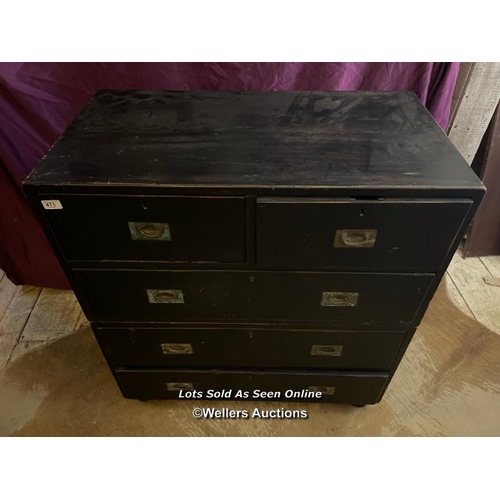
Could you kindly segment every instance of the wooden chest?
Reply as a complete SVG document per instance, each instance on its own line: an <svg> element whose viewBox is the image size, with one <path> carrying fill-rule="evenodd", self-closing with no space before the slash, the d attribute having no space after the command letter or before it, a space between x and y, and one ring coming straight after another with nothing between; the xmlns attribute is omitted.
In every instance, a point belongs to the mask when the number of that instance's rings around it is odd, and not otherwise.
<svg viewBox="0 0 500 500"><path fill-rule="evenodd" d="M206 398L208 391L222 391L229 399L238 391L268 391L283 400L286 392L321 391L321 401L361 405L377 403L383 395L483 195L484 187L413 93L400 92L194 92L102 90L92 100L25 181L24 188L69 279L124 396L141 399L175 399L192 390Z"/></svg>

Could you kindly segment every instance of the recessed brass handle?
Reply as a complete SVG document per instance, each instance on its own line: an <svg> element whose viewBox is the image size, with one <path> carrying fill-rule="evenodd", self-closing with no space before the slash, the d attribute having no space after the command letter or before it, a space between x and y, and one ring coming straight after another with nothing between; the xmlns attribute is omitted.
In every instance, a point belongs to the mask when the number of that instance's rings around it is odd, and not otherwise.
<svg viewBox="0 0 500 500"><path fill-rule="evenodd" d="M334 395L335 391L335 387L329 386L310 386L309 385L308 390L314 392L319 392L323 394L324 395Z"/></svg>
<svg viewBox="0 0 500 500"><path fill-rule="evenodd" d="M311 349L311 354L316 356L320 355L337 357L342 355L343 347L342 345L313 345Z"/></svg>
<svg viewBox="0 0 500 500"><path fill-rule="evenodd" d="M182 344L166 343L162 343L161 346L163 354L167 355L178 354L193 354L193 349L191 344Z"/></svg>
<svg viewBox="0 0 500 500"><path fill-rule="evenodd" d="M321 306L356 306L359 295L359 293L355 292L323 292L322 295Z"/></svg>
<svg viewBox="0 0 500 500"><path fill-rule="evenodd" d="M193 390L193 385L192 383L182 382L179 382L175 383L166 383L167 389L167 390L172 391L177 391L184 390L188 391Z"/></svg>
<svg viewBox="0 0 500 500"><path fill-rule="evenodd" d="M175 290L171 289L167 290L155 289L147 289L147 292L149 303L160 304L175 304L184 303L184 298L182 290Z"/></svg>
<svg viewBox="0 0 500 500"><path fill-rule="evenodd" d="M146 224L139 228L139 232L143 235L149 237L160 237L163 232L163 228L158 225L148 224Z"/></svg>
<svg viewBox="0 0 500 500"><path fill-rule="evenodd" d="M167 241L171 241L170 227L168 223L145 222L128 222L129 228L133 240L146 240Z"/></svg>
<svg viewBox="0 0 500 500"><path fill-rule="evenodd" d="M363 233L351 232L343 232L342 235L342 239L343 243L349 246L359 246L365 243L368 239L367 234Z"/></svg>
<svg viewBox="0 0 500 500"><path fill-rule="evenodd" d="M375 244L377 234L377 230L371 229L343 229L335 231L334 248L372 248Z"/></svg>

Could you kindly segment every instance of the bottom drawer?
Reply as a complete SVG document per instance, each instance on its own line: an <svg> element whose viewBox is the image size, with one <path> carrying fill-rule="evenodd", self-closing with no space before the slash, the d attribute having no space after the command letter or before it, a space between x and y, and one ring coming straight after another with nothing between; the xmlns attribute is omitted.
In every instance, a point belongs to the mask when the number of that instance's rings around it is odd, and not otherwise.
<svg viewBox="0 0 500 500"><path fill-rule="evenodd" d="M96 335L113 366L127 367L200 368L207 367L228 369L241 367L277 369L314 369L335 370L340 369L359 370L389 370L405 336L405 332L370 332L266 329L229 327L213 328L206 327L192 328L166 326L159 328L122 328L94 327Z"/></svg>
<svg viewBox="0 0 500 500"><path fill-rule="evenodd" d="M198 370L131 370L117 369L115 373L125 397L136 399L178 399L196 401L202 399L225 400L259 400L264 401L275 400L295 402L300 401L363 404L377 403L388 380L388 374L381 372L293 372ZM320 398L312 397L312 393L322 392Z"/></svg>

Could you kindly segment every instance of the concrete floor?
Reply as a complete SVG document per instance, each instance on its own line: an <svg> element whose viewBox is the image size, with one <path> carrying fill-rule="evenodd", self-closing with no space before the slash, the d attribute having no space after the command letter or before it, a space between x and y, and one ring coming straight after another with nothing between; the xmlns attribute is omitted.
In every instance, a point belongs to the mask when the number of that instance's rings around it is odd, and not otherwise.
<svg viewBox="0 0 500 500"><path fill-rule="evenodd" d="M13 346L4 340L9 337L1 327L12 306L13 297L0 324L0 349L9 345L8 365L0 373L0 435L41 436L337 436L500 436L500 321L500 288L483 283L485 275L492 275L500 269L500 259L480 260L455 257L382 402L378 405L357 409L350 406L291 403L217 402L179 402L153 401L145 403L122 398L88 326L77 309L55 308L48 317L67 314L66 330L61 325L61 339L54 342L56 336L43 340L23 340L24 329ZM239 419L235 420L195 419L191 414L195 406L238 409L307 409L310 418L302 420ZM28 326L31 320L41 334L45 331L40 321L52 301L43 301L36 312L39 297L29 314L26 300L24 304L25 318L7 323ZM70 297L70 292L60 292Z"/></svg>

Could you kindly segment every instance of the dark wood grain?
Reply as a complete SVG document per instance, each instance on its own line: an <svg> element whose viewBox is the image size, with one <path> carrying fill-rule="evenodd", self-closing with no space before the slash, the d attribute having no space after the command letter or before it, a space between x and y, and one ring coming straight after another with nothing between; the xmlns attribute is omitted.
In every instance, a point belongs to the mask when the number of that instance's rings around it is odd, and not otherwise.
<svg viewBox="0 0 500 500"><path fill-rule="evenodd" d="M99 92L63 135L28 179L28 184L103 185L195 186L244 187L362 187L368 189L387 187L430 189L442 187L471 189L481 189L481 185L466 163L413 93L404 92L199 92L145 91L103 91Z"/></svg>
<svg viewBox="0 0 500 500"><path fill-rule="evenodd" d="M228 322L242 320L254 322L279 321L321 321L333 324L352 324L386 322L409 324L416 315L433 277L429 274L323 273L243 271L132 271L76 270L75 275L90 306L87 316L91 321L212 321L216 320ZM360 294L356 306L321 306L323 292L350 292ZM147 289L170 290L182 290L184 302L161 304L148 302Z"/></svg>
<svg viewBox="0 0 500 500"><path fill-rule="evenodd" d="M259 266L278 269L353 269L427 271L435 271L440 267L448 249L454 240L459 226L472 205L472 200L437 199L433 200L417 199L389 199L369 201L319 198L258 198L257 203L257 262ZM367 248L345 247L336 247L334 243L336 231L350 230L376 230L376 236L372 247Z"/></svg>
<svg viewBox="0 0 500 500"><path fill-rule="evenodd" d="M117 328L95 327L94 331L101 345L115 366L198 367L233 368L248 367L303 369L336 369L389 370L395 356L405 337L405 332L373 332L278 329L228 327L210 327L186 328L182 325L151 328ZM190 344L192 352L184 354L165 353L161 346L166 343L172 344ZM334 355L311 353L315 345L330 345L341 346L341 351Z"/></svg>
<svg viewBox="0 0 500 500"><path fill-rule="evenodd" d="M97 336L111 370L126 397L177 399L177 393L166 390L168 382L191 382L196 389L302 389L311 385L336 386L335 394L321 402L378 403L394 373L484 193L484 187L415 96L404 92L221 92L103 91L98 93L24 183L25 190ZM333 246L337 229L377 229L376 244L368 248L341 248ZM169 223L170 241L132 241L129 222ZM355 306L321 304L323 292L359 293ZM193 356L164 358L160 343L191 343ZM341 357L312 357L311 345L341 345L345 348ZM167 290L175 303L152 303L147 290ZM57 199L63 210L43 210L40 199Z"/></svg>
<svg viewBox="0 0 500 500"><path fill-rule="evenodd" d="M249 397L240 399L240 401L260 399L260 401L275 400L294 402L298 401L372 404L378 402L381 393L387 382L387 374L383 372L346 372L268 371L178 370L133 370L117 369L116 374L124 396L129 398L152 399L179 399L179 392L168 390L167 383L192 383L194 390L203 392L204 397L209 390L232 390L232 397L226 399L233 399L238 390L248 392L251 397L254 390L280 392L280 397L261 398ZM300 391L311 386L335 387L334 395L324 396L320 399L285 398L286 390ZM196 406L195 399L190 401Z"/></svg>
<svg viewBox="0 0 500 500"><path fill-rule="evenodd" d="M76 195L57 195L63 210L46 210L46 216L53 230L57 233L60 244L67 260L128 261L201 262L245 262L245 198L230 197L122 196ZM170 236L169 240L132 240L129 222L168 223ZM41 194L41 199L52 196Z"/></svg>

